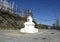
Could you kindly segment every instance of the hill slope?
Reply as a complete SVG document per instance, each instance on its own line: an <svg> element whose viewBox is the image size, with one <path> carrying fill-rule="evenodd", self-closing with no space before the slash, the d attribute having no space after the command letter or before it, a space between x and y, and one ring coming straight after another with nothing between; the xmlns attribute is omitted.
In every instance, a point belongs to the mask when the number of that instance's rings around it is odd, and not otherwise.
<svg viewBox="0 0 60 42"><path fill-rule="evenodd" d="M4 11L1 11L0 9L0 29L19 29L23 27L23 23L26 21L26 17L22 17L16 14L12 14L7 11L8 12Z"/></svg>

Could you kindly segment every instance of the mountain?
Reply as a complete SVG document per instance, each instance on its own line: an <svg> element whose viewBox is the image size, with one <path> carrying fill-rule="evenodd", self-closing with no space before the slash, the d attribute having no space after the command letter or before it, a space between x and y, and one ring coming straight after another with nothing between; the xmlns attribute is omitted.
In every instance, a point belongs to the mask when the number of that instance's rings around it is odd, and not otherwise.
<svg viewBox="0 0 60 42"><path fill-rule="evenodd" d="M0 11L0 29L19 29L23 27L24 25L23 24L26 20L27 17L22 17L16 14L13 14L7 11L1 10Z"/></svg>

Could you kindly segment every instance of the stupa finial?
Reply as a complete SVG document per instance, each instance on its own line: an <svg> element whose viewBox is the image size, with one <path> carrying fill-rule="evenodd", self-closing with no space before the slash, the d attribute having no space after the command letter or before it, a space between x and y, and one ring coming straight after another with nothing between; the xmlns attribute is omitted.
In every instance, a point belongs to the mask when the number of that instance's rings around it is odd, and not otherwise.
<svg viewBox="0 0 60 42"><path fill-rule="evenodd" d="M32 16L32 11L30 10L28 10L28 16Z"/></svg>

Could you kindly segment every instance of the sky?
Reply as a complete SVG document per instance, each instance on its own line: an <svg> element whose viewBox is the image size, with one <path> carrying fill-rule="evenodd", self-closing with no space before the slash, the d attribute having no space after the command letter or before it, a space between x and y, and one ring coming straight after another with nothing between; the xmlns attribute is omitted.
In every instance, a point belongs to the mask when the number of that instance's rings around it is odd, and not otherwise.
<svg viewBox="0 0 60 42"><path fill-rule="evenodd" d="M17 4L19 7L17 8L23 8L32 10L33 17L38 24L42 24L51 25L54 23L55 23L57 17L59 13L59 11L60 5L59 7L60 3L59 4L60 0L9 0L7 1L12 2L14 1L16 5Z"/></svg>

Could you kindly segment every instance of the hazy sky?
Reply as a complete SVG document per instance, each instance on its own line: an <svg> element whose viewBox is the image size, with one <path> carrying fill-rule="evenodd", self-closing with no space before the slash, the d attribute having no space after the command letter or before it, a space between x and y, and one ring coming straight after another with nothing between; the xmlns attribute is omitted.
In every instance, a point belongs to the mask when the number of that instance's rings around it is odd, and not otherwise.
<svg viewBox="0 0 60 42"><path fill-rule="evenodd" d="M56 18L59 13L58 14L59 8L59 6L60 2L59 4L60 0L7 0L10 2L15 1L15 5L16 3L19 7L32 10L33 16L34 18L37 22L38 23L42 24L51 25L54 23Z"/></svg>

